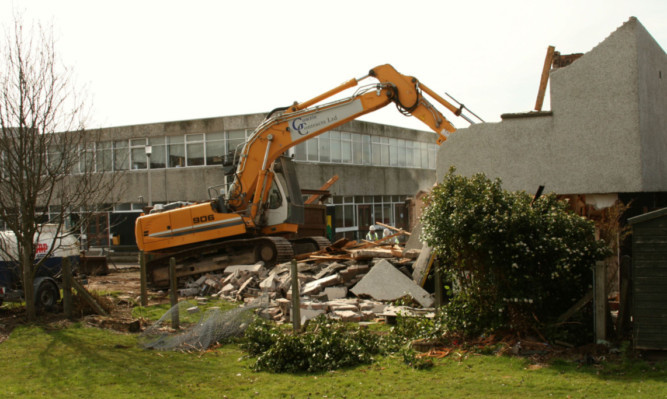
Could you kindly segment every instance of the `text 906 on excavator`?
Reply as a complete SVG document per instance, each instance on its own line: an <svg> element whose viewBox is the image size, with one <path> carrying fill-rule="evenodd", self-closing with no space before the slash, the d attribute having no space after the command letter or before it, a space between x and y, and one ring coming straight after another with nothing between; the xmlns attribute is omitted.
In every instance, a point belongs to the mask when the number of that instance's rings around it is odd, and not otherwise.
<svg viewBox="0 0 667 399"><path fill-rule="evenodd" d="M135 232L138 248L148 255L147 271L149 281L156 286L164 286L168 282L167 259L172 256L177 258L177 276L182 277L217 270L231 263L254 263L262 260L267 265L289 260L297 253L314 251L330 244L325 237L297 237L298 225L303 222L304 211L301 193L291 160L283 155L292 147L355 119L394 103L402 114L416 117L436 133L436 142L441 145L455 128L425 96L426 94L454 114L473 122L462 114L463 106L456 107L413 77L400 74L391 65L385 64L372 69L364 77L350 80L310 100L274 110L266 118L234 153L229 155L224 166L225 174L231 183L209 188L209 200L194 204L171 204L136 219ZM357 85L365 79L376 79L373 83L360 87L352 96L323 104L319 103Z"/></svg>

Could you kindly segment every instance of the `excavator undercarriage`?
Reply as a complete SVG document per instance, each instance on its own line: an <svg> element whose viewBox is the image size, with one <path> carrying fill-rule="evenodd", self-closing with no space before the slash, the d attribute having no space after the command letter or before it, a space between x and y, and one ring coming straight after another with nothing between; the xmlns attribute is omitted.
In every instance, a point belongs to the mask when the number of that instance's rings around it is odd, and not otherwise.
<svg viewBox="0 0 667 399"><path fill-rule="evenodd" d="M169 265L171 257L176 260L176 276L179 281L209 273L219 272L229 265L244 265L262 262L268 267L293 259L295 255L319 250L329 246L330 242L325 237L313 237L299 238L290 240L279 236L265 236L267 237L245 238L225 241L211 242L205 244L182 248L174 251L152 252L148 257L146 263L147 282L153 288L165 288L169 286Z"/></svg>

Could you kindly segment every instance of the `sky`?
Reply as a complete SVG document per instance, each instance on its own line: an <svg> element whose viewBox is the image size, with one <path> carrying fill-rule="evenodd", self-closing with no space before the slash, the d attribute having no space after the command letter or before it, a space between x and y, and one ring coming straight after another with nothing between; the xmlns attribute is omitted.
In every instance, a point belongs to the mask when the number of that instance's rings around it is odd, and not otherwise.
<svg viewBox="0 0 667 399"><path fill-rule="evenodd" d="M88 128L120 126L264 112L307 100L347 80L365 76L371 68L389 62L402 74L414 76L438 94L449 93L487 122L498 122L502 113L528 112L534 107L547 48L550 44L563 54L588 52L634 15L664 50L667 46L667 0L573 0L437 1L433 0L241 1L148 1L0 0L0 24L4 35L18 10L25 21L52 25L58 53L63 63L72 68L77 87L87 96L91 111ZM428 128L415 118L401 116L392 105L366 116L362 120L424 130ZM440 108L458 129L469 124ZM549 109L548 94L543 109Z"/></svg>

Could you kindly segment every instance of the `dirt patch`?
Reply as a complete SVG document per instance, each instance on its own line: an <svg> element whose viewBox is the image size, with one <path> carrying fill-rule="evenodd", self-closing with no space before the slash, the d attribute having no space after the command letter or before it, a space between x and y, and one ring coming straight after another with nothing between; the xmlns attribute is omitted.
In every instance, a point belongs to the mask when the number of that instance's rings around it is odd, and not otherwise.
<svg viewBox="0 0 667 399"><path fill-rule="evenodd" d="M111 269L107 275L97 276L89 276L84 279L85 287L104 300L106 309L110 309L110 315L108 319L118 320L124 323L131 319L132 308L140 302L140 277L138 265L123 265ZM17 304L4 304L0 309L0 343L6 340L13 329L19 325L27 324L25 309ZM64 317L62 305L52 313L39 313L36 324L55 328L74 322ZM75 321L81 320L85 321L96 318L83 308L83 304L77 302L75 296L74 305ZM168 302L168 297L164 292L148 290L149 305L153 305ZM91 323L98 326L100 323Z"/></svg>

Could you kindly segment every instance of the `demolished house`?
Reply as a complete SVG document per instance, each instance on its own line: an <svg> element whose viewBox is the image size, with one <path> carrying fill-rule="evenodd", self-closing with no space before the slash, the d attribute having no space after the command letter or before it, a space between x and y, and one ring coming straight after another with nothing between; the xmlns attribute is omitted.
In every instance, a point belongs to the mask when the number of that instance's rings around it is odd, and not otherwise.
<svg viewBox="0 0 667 399"><path fill-rule="evenodd" d="M490 178L500 178L505 189L533 193L542 185L546 192L553 192L568 200L576 213L595 220L601 230L611 217L619 242L618 255L609 261L607 272L611 297L620 296L620 302L628 304L627 291L618 293L625 284L618 277L628 274L618 268L622 255L632 255L631 240L622 234L626 219L667 206L667 112L667 55L639 21L632 17L593 49L582 55L554 57L552 62L544 62L548 80L551 110L543 111L539 105L539 93L535 111L502 115L502 122L480 124L461 129L439 148L436 173L439 181L453 165L457 174L468 176L481 172Z"/></svg>

